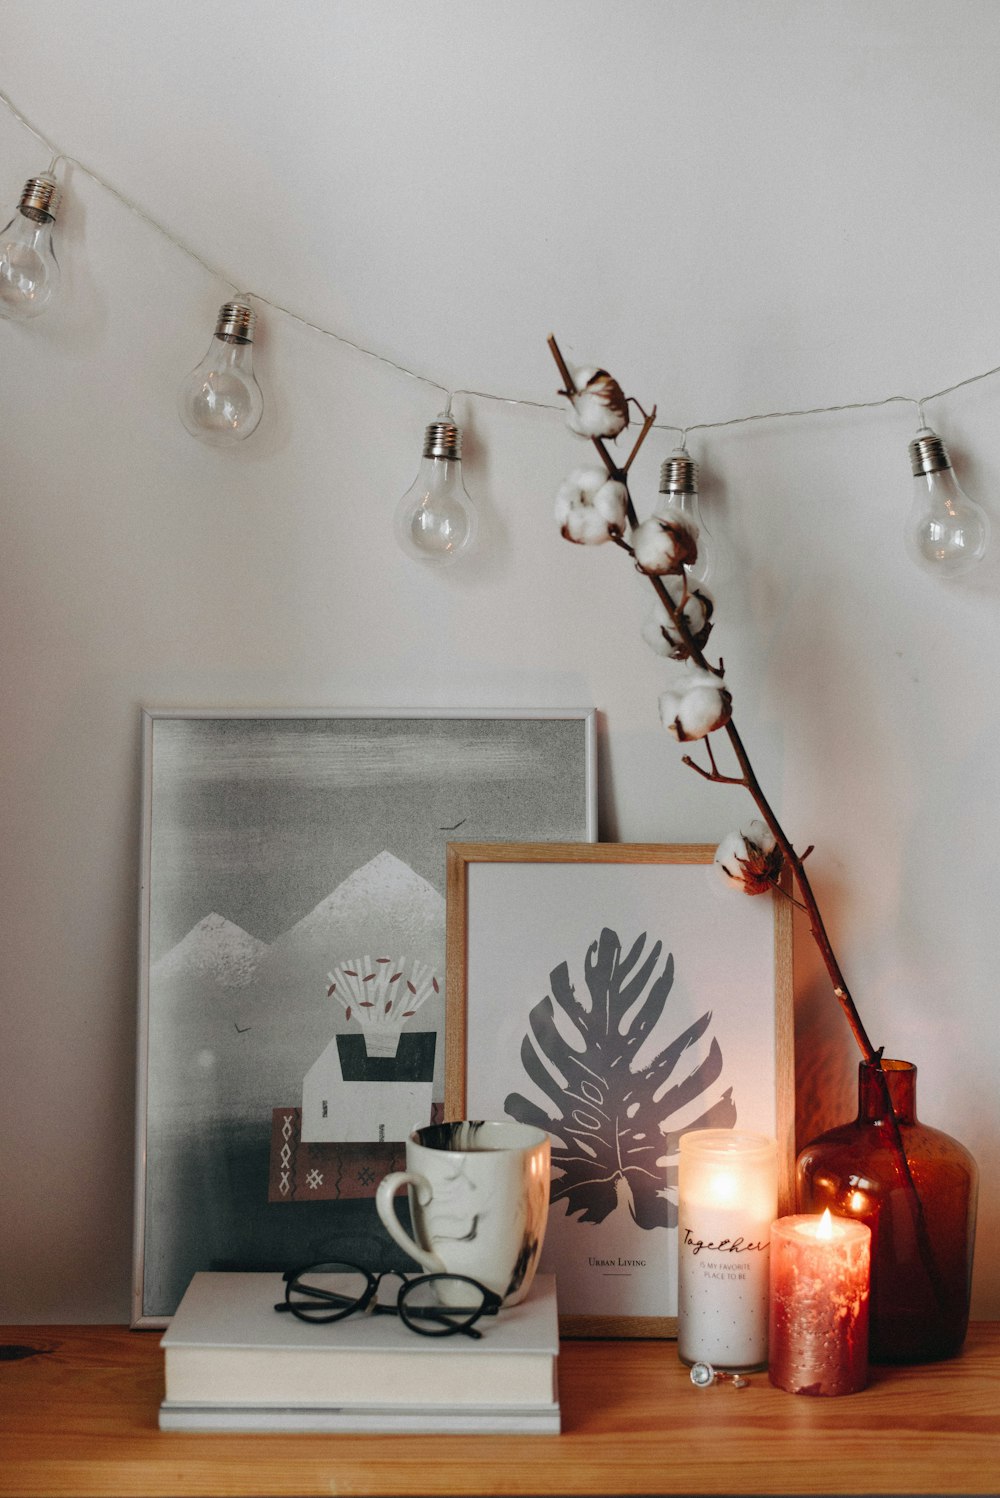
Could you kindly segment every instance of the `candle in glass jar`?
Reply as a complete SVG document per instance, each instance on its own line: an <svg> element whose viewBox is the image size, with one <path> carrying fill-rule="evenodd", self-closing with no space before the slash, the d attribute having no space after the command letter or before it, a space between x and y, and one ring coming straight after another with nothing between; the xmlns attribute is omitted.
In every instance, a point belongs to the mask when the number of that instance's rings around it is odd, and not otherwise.
<svg viewBox="0 0 1000 1498"><path fill-rule="evenodd" d="M705 1362L723 1370L740 1371L767 1366L769 1229L777 1213L777 1146L774 1140L758 1134L723 1129L693 1130L682 1135L679 1143L678 1218L678 1352L684 1363Z"/></svg>
<svg viewBox="0 0 1000 1498"><path fill-rule="evenodd" d="M841 1395L860 1391L866 1386L868 1373L868 1341L871 1229L863 1222L832 1216L828 1208L822 1216L796 1215L777 1220L771 1227L770 1352L770 1382L789 1392L819 1395Z"/></svg>

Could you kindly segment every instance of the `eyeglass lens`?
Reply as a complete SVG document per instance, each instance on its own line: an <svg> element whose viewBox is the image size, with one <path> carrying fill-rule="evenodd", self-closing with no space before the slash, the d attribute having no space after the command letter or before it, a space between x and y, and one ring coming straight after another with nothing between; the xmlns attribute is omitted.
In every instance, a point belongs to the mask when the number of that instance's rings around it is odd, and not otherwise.
<svg viewBox="0 0 1000 1498"><path fill-rule="evenodd" d="M406 1324L423 1335L441 1336L468 1329L484 1313L491 1297L477 1282L460 1276L433 1275L400 1282L395 1303L381 1303L379 1310L397 1310ZM348 1262L330 1261L310 1266L287 1278L286 1294L287 1305L298 1317L315 1322L327 1322L341 1319L369 1302L378 1279Z"/></svg>
<svg viewBox="0 0 1000 1498"><path fill-rule="evenodd" d="M398 1304L401 1315L406 1322L428 1335L442 1335L471 1326L485 1310L486 1298L483 1288L473 1281L458 1277L441 1275L408 1282L401 1291Z"/></svg>
<svg viewBox="0 0 1000 1498"><path fill-rule="evenodd" d="M336 1319L351 1313L369 1292L371 1282L368 1275L353 1265L337 1262L328 1262L312 1266L289 1281L286 1294L287 1303L296 1314L311 1320L322 1321Z"/></svg>

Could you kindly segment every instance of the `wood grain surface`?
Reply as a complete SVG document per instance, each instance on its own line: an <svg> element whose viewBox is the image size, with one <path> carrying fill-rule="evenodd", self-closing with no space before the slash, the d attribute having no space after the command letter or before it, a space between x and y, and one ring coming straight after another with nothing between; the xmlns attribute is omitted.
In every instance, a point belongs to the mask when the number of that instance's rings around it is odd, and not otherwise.
<svg viewBox="0 0 1000 1498"><path fill-rule="evenodd" d="M868 1390L847 1398L820 1399L783 1394L758 1373L744 1391L722 1384L703 1390L693 1387L672 1342L568 1341L559 1353L563 1432L560 1436L254 1435L163 1433L156 1426L163 1385L159 1335L113 1327L0 1327L0 1342L39 1348L34 1355L0 1363L0 1494L19 1497L154 1498L158 1495L368 1495L883 1494L996 1494L1000 1489L1000 1322L974 1324L962 1356L945 1364L874 1370Z"/></svg>

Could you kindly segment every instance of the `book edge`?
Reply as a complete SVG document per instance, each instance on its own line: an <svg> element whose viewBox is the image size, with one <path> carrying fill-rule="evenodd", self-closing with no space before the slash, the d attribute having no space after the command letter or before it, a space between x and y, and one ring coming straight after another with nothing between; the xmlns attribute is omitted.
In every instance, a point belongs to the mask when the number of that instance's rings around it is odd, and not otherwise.
<svg viewBox="0 0 1000 1498"><path fill-rule="evenodd" d="M492 1406L379 1408L371 1406L292 1407L279 1405L204 1405L165 1400L160 1404L158 1425L162 1431L216 1431L324 1433L379 1432L461 1434L507 1433L534 1434L561 1434L561 1408L559 1403L525 1407L497 1408Z"/></svg>

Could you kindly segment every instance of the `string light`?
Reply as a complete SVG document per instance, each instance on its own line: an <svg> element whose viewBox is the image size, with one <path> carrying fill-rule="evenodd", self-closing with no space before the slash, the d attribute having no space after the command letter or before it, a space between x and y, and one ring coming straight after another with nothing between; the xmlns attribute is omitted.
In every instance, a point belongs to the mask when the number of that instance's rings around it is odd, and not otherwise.
<svg viewBox="0 0 1000 1498"><path fill-rule="evenodd" d="M924 407L937 399L1000 374L1000 364L919 397L896 393L877 399L755 413L709 422L680 425L656 422L654 428L681 434L680 450L684 450L689 433L721 430L751 423L876 409L895 403L909 404L917 410L922 433L925 429ZM471 389L452 390L422 373L350 339L257 292L245 294L258 303L312 331L448 396L448 414L453 397L460 395L524 407L563 412L564 407L551 403ZM0 102L20 125L59 159L73 165L84 175L115 197L123 206L222 283L238 290L236 283L97 172L78 159L61 151L22 114L4 91L0 89ZM985 539L981 548L968 548L977 561L985 549ZM950 472L950 462L936 473ZM961 496L970 506L974 503L965 495Z"/></svg>
<svg viewBox="0 0 1000 1498"><path fill-rule="evenodd" d="M54 173L55 160L47 173L27 179L14 216L0 233L0 315L10 320L25 321L44 313L58 290L59 270L52 239L52 228L59 204L60 192Z"/></svg>
<svg viewBox="0 0 1000 1498"><path fill-rule="evenodd" d="M211 446L229 446L251 435L259 423L263 409L263 398L252 368L252 347L256 315L244 298L225 303L220 309L213 338L203 359L181 385L178 399L179 413L183 424L190 433Z"/></svg>
<svg viewBox="0 0 1000 1498"><path fill-rule="evenodd" d="M911 555L919 565L943 577L957 576L967 572L981 560L988 546L990 527L987 515L958 485L945 444L932 429L923 427L910 443L909 451L914 482L914 499L905 536Z"/></svg>
<svg viewBox="0 0 1000 1498"><path fill-rule="evenodd" d="M659 491L661 497L654 510L655 515L665 519L677 513L698 527L698 553L696 561L684 569L693 585L706 584L717 581L715 547L700 510L698 478L698 464L691 458L685 445L680 445L661 463Z"/></svg>
<svg viewBox="0 0 1000 1498"><path fill-rule="evenodd" d="M405 552L414 559L448 564L466 553L475 543L478 525L477 513L464 485L461 461L462 433L452 415L450 396L446 409L426 427L421 464L416 479L400 501L395 514L396 537Z"/></svg>

